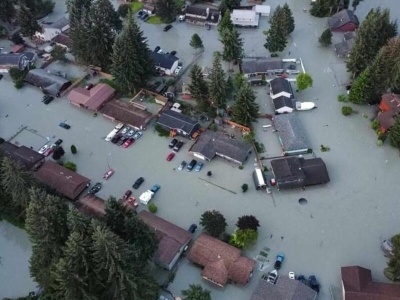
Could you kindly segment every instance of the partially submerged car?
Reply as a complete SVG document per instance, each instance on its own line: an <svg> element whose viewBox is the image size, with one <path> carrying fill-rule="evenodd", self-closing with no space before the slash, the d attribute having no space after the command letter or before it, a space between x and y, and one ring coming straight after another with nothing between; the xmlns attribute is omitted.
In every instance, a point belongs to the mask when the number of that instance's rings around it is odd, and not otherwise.
<svg viewBox="0 0 400 300"><path fill-rule="evenodd" d="M274 268L277 270L279 270L281 267L285 257L286 256L282 253L278 253L276 259L276 263L275 261Z"/></svg>
<svg viewBox="0 0 400 300"><path fill-rule="evenodd" d="M93 194L93 195L100 191L100 190L102 186L102 184L98 182L98 183L95 184L88 192L88 194Z"/></svg>
<svg viewBox="0 0 400 300"><path fill-rule="evenodd" d="M104 179L108 180L114 173L115 171L113 169L109 169L103 176L103 180Z"/></svg>

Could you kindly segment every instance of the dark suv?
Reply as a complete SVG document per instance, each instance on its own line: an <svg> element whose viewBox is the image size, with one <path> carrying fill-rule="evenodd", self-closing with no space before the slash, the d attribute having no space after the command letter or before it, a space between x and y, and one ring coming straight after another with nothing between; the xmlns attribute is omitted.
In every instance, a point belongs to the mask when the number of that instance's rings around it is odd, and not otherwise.
<svg viewBox="0 0 400 300"><path fill-rule="evenodd" d="M173 148L174 151L177 152L178 152L183 145L184 143L182 141L178 141Z"/></svg>
<svg viewBox="0 0 400 300"><path fill-rule="evenodd" d="M174 138L170 143L169 146L169 148L172 148L170 149L175 148L173 147L177 144L178 140Z"/></svg>
<svg viewBox="0 0 400 300"><path fill-rule="evenodd" d="M144 178L143 177L139 177L135 182L132 187L135 189L138 189L143 182L144 182Z"/></svg>
<svg viewBox="0 0 400 300"><path fill-rule="evenodd" d="M192 171L194 167L197 163L197 161L193 159L187 166L187 168L186 166L187 171Z"/></svg>

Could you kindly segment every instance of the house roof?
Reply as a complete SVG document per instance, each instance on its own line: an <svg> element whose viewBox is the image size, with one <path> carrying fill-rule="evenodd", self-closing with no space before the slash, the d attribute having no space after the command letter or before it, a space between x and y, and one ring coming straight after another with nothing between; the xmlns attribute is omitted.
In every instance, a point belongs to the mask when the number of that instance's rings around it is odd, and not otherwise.
<svg viewBox="0 0 400 300"><path fill-rule="evenodd" d="M400 113L400 95L399 95L392 93L387 93L382 96L381 103L382 101L385 105L396 113Z"/></svg>
<svg viewBox="0 0 400 300"><path fill-rule="evenodd" d="M215 132L207 130L201 134L191 148L190 151L199 153L204 156L208 159L211 160L214 156L219 154L239 162L243 163L246 159L250 150L253 149L251 145L242 141L236 139L232 139L223 134Z"/></svg>
<svg viewBox="0 0 400 300"><path fill-rule="evenodd" d="M71 85L71 82L67 79L50 73L43 69L33 69L29 71L24 80L29 83L42 88L46 92L52 95L56 96L60 92L63 87Z"/></svg>
<svg viewBox="0 0 400 300"><path fill-rule="evenodd" d="M264 73L265 72L275 70L283 70L283 63L281 59L273 59L265 57L257 57L251 58L247 57L242 59L242 70L244 74Z"/></svg>
<svg viewBox="0 0 400 300"><path fill-rule="evenodd" d="M108 84L100 83L95 86L89 90L85 89L86 88L79 87L72 89L68 96L68 100L77 105L82 106L91 110L95 110L96 111L100 109L105 103L113 97L115 93L115 89L111 87Z"/></svg>
<svg viewBox="0 0 400 300"><path fill-rule="evenodd" d="M372 279L371 270L358 266L350 266L346 267L341 267L341 274L343 287L346 300L396 300L400 299L400 284L373 282Z"/></svg>
<svg viewBox="0 0 400 300"><path fill-rule="evenodd" d="M86 187L89 182L90 184L90 179L89 179L58 164L54 162L50 161L46 161L39 170L34 173L35 178L51 187L68 198L74 200Z"/></svg>
<svg viewBox="0 0 400 300"><path fill-rule="evenodd" d="M188 254L188 259L194 263L198 264L204 267L202 276L211 281L223 286L227 283L229 279L236 283L244 285L248 282L251 277L252 272L255 265L255 260L242 256L240 250L232 246L206 234L202 233L193 244Z"/></svg>
<svg viewBox="0 0 400 300"><path fill-rule="evenodd" d="M18 45L14 45L11 49L11 52L14 53L20 53L25 49L25 45L21 44L16 44Z"/></svg>
<svg viewBox="0 0 400 300"><path fill-rule="evenodd" d="M25 170L31 170L39 163L44 160L44 155L41 154L27 147L23 146L19 147L11 143L6 141L0 145L0 149L4 154L4 155L8 157L15 162L16 162Z"/></svg>
<svg viewBox="0 0 400 300"><path fill-rule="evenodd" d="M186 245L191 240L192 236L190 232L167 221L153 214L143 210L138 215L142 221L154 230L159 240L159 244L154 256L155 260L163 263L169 265L180 251L182 247Z"/></svg>
<svg viewBox="0 0 400 300"><path fill-rule="evenodd" d="M240 9L233 9L230 17L232 21L237 20L235 19L250 21L254 21L256 18L256 11L252 10Z"/></svg>
<svg viewBox="0 0 400 300"><path fill-rule="evenodd" d="M91 194L86 194L84 197L79 199L76 203L77 208L83 213L90 216L102 217L105 213L105 202L103 199Z"/></svg>
<svg viewBox="0 0 400 300"><path fill-rule="evenodd" d="M277 131L279 135L283 150L287 152L306 149L311 149L311 148L299 118L297 114L283 114L281 115L275 115L273 119L274 124Z"/></svg>
<svg viewBox="0 0 400 300"><path fill-rule="evenodd" d="M317 293L309 287L301 282L297 280L290 279L285 276L280 276L275 284L271 284L264 279L260 278L259 282L250 299L251 300L264 300L268 299L279 300L315 300L317 296Z"/></svg>
<svg viewBox="0 0 400 300"><path fill-rule="evenodd" d="M347 9L343 9L335 14L329 18L328 19L328 24L330 29L338 29L342 27L344 25L348 23L353 23L357 25L359 24L358 18L354 15L353 11Z"/></svg>
<svg viewBox="0 0 400 300"><path fill-rule="evenodd" d="M285 107L294 109L295 107L295 106L294 102L292 98L288 98L284 96L281 96L274 99L273 100L274 106L276 111L277 110Z"/></svg>
<svg viewBox="0 0 400 300"><path fill-rule="evenodd" d="M207 8L205 7L193 5L188 5L185 13L188 14L197 16L201 16L206 17L207 15Z"/></svg>
<svg viewBox="0 0 400 300"><path fill-rule="evenodd" d="M121 122L127 124L131 125L137 128L141 128L145 127L152 117L151 113L147 111L139 109L133 106L128 103L118 100L112 100L108 101L100 111L103 114Z"/></svg>
<svg viewBox="0 0 400 300"><path fill-rule="evenodd" d="M4 66L15 67L21 70L25 69L28 65L28 64L34 60L35 56L35 54L30 52L24 52L22 53L21 53L0 54L0 66Z"/></svg>
<svg viewBox="0 0 400 300"><path fill-rule="evenodd" d="M219 20L220 20L221 14L219 10L215 9L209 9L209 13L207 19L206 18L207 23L213 23L218 24Z"/></svg>
<svg viewBox="0 0 400 300"><path fill-rule="evenodd" d="M397 114L393 111L386 111L384 112L379 112L376 118L378 120L380 127L384 129L385 131L392 127L395 123L395 118L394 118Z"/></svg>
<svg viewBox="0 0 400 300"><path fill-rule="evenodd" d="M166 69L171 69L174 64L177 60L179 60L180 59L175 56L170 54L160 54L156 52L152 51L150 53L150 57L154 62L155 67L160 67Z"/></svg>
<svg viewBox="0 0 400 300"><path fill-rule="evenodd" d="M319 158L306 159L297 157L286 157L279 159L271 160L271 167L278 185L281 188L292 188L301 187L326 183L330 181L325 163Z"/></svg>
<svg viewBox="0 0 400 300"><path fill-rule="evenodd" d="M281 92L285 92L291 95L291 98L293 98L293 92L291 84L287 79L281 77L277 77L270 81L270 85L272 94L275 95L279 94Z"/></svg>
<svg viewBox="0 0 400 300"><path fill-rule="evenodd" d="M67 48L71 48L72 46L72 41L68 35L64 34L59 34L52 40L55 42L61 45L63 45L67 47Z"/></svg>
<svg viewBox="0 0 400 300"><path fill-rule="evenodd" d="M350 32L345 32L344 35L344 40L347 41L355 38L356 36L356 32L354 31L348 31Z"/></svg>
<svg viewBox="0 0 400 300"><path fill-rule="evenodd" d="M354 43L354 39L349 39L351 40L345 40L341 42L334 45L336 54L339 56L337 57L347 57L349 54L352 47Z"/></svg>
<svg viewBox="0 0 400 300"><path fill-rule="evenodd" d="M257 13L266 14L270 14L271 8L270 6L266 5L255 5L255 10Z"/></svg>
<svg viewBox="0 0 400 300"><path fill-rule="evenodd" d="M165 110L161 115L157 121L157 124L159 124L168 128L173 129L179 129L189 134L191 134L197 125L199 125L198 121L180 113L176 112L172 110Z"/></svg>
<svg viewBox="0 0 400 300"><path fill-rule="evenodd" d="M43 24L42 27L45 28L53 28L62 30L65 26L69 25L69 20L67 18L63 17L58 20L54 22L51 24Z"/></svg>

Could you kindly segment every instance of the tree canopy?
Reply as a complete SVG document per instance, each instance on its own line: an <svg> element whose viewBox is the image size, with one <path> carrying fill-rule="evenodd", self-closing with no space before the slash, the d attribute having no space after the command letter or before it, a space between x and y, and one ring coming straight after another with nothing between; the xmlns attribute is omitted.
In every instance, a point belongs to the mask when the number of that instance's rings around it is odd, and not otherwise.
<svg viewBox="0 0 400 300"><path fill-rule="evenodd" d="M218 51L214 56L213 67L210 76L209 75L210 82L209 86L210 100L217 108L225 109L226 105L226 101L227 93L226 86L225 73L222 68L221 61L221 56Z"/></svg>
<svg viewBox="0 0 400 300"><path fill-rule="evenodd" d="M221 31L221 35L223 46L223 55L222 53L223 60L230 62L228 63L236 62L240 61L244 56L243 49L243 40L239 32L234 28L229 29L229 26L225 26Z"/></svg>
<svg viewBox="0 0 400 300"><path fill-rule="evenodd" d="M14 6L14 1L12 0L3 0L1 1L0 2L0 20L6 22L10 22L12 18L16 15L16 10Z"/></svg>
<svg viewBox="0 0 400 300"><path fill-rule="evenodd" d="M23 35L30 38L34 35L36 31L40 31L40 27L33 12L26 6L25 5L21 5L17 15L17 19L18 23L21 28L20 32Z"/></svg>
<svg viewBox="0 0 400 300"><path fill-rule="evenodd" d="M233 117L233 121L245 126L251 126L251 122L256 122L259 114L259 105L255 101L256 98L254 92L246 81L240 87L236 94L234 98L235 102L232 109Z"/></svg>
<svg viewBox="0 0 400 300"><path fill-rule="evenodd" d="M225 231L225 229L227 225L226 221L224 217L219 211L213 210L211 211L205 211L201 216L200 221L200 225L203 226L205 231L210 235L217 238L221 236Z"/></svg>
<svg viewBox="0 0 400 300"><path fill-rule="evenodd" d="M155 6L157 14L161 18L163 22L168 23L170 23L174 21L177 13L178 11L175 0L158 0L155 2Z"/></svg>
<svg viewBox="0 0 400 300"><path fill-rule="evenodd" d="M326 47L332 44L332 40L331 42L332 37L332 33L330 29L329 28L325 30L324 30L321 35L319 39L319 43L324 47Z"/></svg>
<svg viewBox="0 0 400 300"><path fill-rule="evenodd" d="M188 86L190 92L193 98L195 98L197 102L197 104L201 110L205 110L206 107L209 106L209 91L207 82L204 80L201 68L196 64L195 64L190 71L189 76L191 80L191 82Z"/></svg>
<svg viewBox="0 0 400 300"><path fill-rule="evenodd" d="M310 87L312 87L313 83L313 80L311 76L307 73L300 73L296 78L297 89L300 91L304 90Z"/></svg>
<svg viewBox="0 0 400 300"><path fill-rule="evenodd" d="M291 10L286 3L282 8L279 4L275 10L271 17L270 22L270 28L267 33L267 42L263 45L270 53L274 53L283 51L287 44L287 35L293 32L295 26L294 21Z"/></svg>
<svg viewBox="0 0 400 300"><path fill-rule="evenodd" d="M311 15L315 16L316 17L326 17L334 14L343 9L347 9L349 4L349 0L316 0L316 1L312 3L312 7L310 11Z"/></svg>
<svg viewBox="0 0 400 300"><path fill-rule="evenodd" d="M188 289L184 290L182 290L182 295L186 297L184 298L187 300L211 300L211 292L208 290L203 288L201 285L197 284L190 284Z"/></svg>
<svg viewBox="0 0 400 300"><path fill-rule="evenodd" d="M230 244L236 247L241 249L247 247L257 241L258 236L258 232L256 230L248 229L236 229L232 235L231 234Z"/></svg>
<svg viewBox="0 0 400 300"><path fill-rule="evenodd" d="M238 222L236 224L237 227L242 230L249 229L257 231L259 226L259 222L255 216L251 215L245 215L243 216L238 218Z"/></svg>
<svg viewBox="0 0 400 300"><path fill-rule="evenodd" d="M190 46L195 49L204 48L203 42L202 41L200 37L197 33L196 33L192 35L190 43Z"/></svg>
<svg viewBox="0 0 400 300"><path fill-rule="evenodd" d="M389 137L391 145L399 149L400 149L400 118L398 117L395 118L395 123L391 128L389 132ZM400 255L399 258L400 260ZM399 271L400 273L400 270Z"/></svg>
<svg viewBox="0 0 400 300"><path fill-rule="evenodd" d="M26 6L32 13L35 17L34 19L36 20L44 17L53 11L55 4L52 0L19 0L19 5L22 6Z"/></svg>

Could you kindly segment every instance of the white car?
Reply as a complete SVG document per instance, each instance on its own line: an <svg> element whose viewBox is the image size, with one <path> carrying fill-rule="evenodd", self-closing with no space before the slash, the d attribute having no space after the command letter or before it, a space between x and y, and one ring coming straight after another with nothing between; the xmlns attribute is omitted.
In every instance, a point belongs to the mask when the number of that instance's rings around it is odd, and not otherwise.
<svg viewBox="0 0 400 300"><path fill-rule="evenodd" d="M119 130L119 129L116 128L114 129L107 135L105 139L107 142L111 141L112 138L116 135Z"/></svg>
<svg viewBox="0 0 400 300"><path fill-rule="evenodd" d="M116 125L115 128L116 130L120 130L124 125L124 123L120 123Z"/></svg>
<svg viewBox="0 0 400 300"><path fill-rule="evenodd" d="M122 129L121 134L123 135L127 133L129 129L130 131L130 128L128 127L126 127Z"/></svg>
<svg viewBox="0 0 400 300"><path fill-rule="evenodd" d="M139 199L142 204L147 205L150 201L152 198L154 194L155 193L150 190L146 190L145 192L140 195Z"/></svg>
<svg viewBox="0 0 400 300"><path fill-rule="evenodd" d="M289 272L289 279L295 279L295 273L293 272Z"/></svg>
<svg viewBox="0 0 400 300"><path fill-rule="evenodd" d="M140 138L143 134L141 131L137 131L133 136L134 139L136 140Z"/></svg>
<svg viewBox="0 0 400 300"><path fill-rule="evenodd" d="M178 66L175 70L174 74L175 72L175 75L178 75L179 74L181 69L182 69L182 66Z"/></svg>
<svg viewBox="0 0 400 300"><path fill-rule="evenodd" d="M315 108L316 108L316 106L314 102L296 102L296 110L301 111L311 110Z"/></svg>
<svg viewBox="0 0 400 300"><path fill-rule="evenodd" d="M38 153L43 154L50 148L50 146L46 144L47 145L42 146L39 150Z"/></svg>

